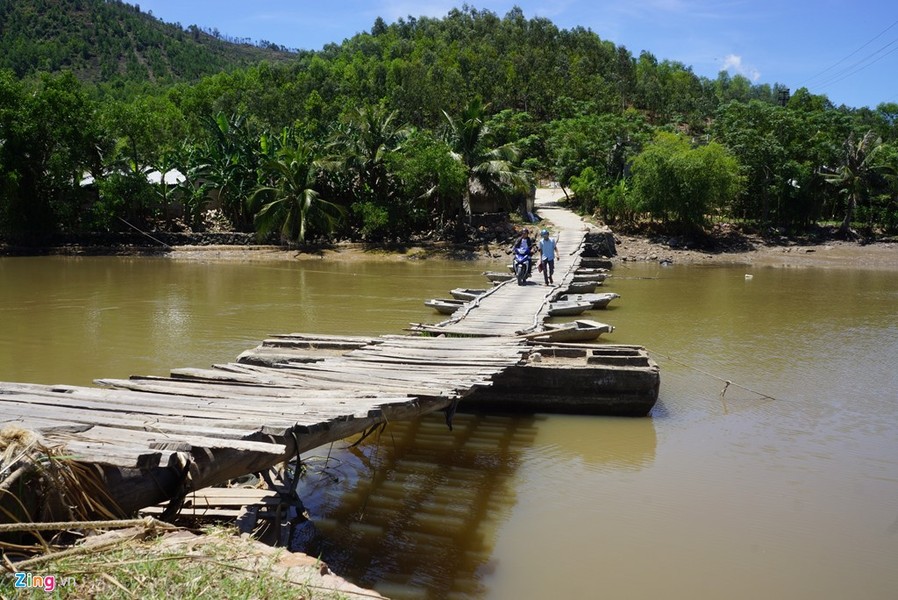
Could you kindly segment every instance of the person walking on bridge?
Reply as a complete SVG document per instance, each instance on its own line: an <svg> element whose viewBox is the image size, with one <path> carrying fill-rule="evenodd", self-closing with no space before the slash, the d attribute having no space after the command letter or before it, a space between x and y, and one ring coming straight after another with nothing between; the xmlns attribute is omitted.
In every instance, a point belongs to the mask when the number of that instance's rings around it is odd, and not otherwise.
<svg viewBox="0 0 898 600"><path fill-rule="evenodd" d="M551 238L547 229L542 229L540 239L538 243L538 247L540 252L540 269L544 277L545 285L554 284L553 278L557 246L557 241Z"/></svg>

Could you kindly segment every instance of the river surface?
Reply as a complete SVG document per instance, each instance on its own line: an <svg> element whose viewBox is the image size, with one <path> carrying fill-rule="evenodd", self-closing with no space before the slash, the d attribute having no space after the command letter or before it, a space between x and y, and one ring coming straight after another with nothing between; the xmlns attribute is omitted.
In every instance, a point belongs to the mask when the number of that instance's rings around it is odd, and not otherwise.
<svg viewBox="0 0 898 600"><path fill-rule="evenodd" d="M293 545L321 555L336 573L395 598L691 598L892 599L898 597L898 272L637 264L618 267L605 289L622 295L609 309L589 316L616 325L607 342L644 344L662 368L661 396L651 418L631 419L539 415L519 417L456 414L451 433L439 414L414 423L393 423L352 449L343 443L304 455L307 474L300 489L315 524L298 530ZM89 385L94 378L168 374L169 369L229 361L270 334L296 332L355 334L401 333L409 323L438 321L422 300L446 296L451 287L484 287L480 271L497 268L494 263L425 261L391 262L254 262L178 261L165 258L0 258L0 380Z"/></svg>

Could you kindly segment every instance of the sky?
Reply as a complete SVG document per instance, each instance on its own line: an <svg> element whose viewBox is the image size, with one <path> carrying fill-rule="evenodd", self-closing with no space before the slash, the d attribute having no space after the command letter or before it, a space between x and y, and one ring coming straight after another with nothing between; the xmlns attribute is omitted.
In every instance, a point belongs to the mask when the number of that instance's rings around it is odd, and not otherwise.
<svg viewBox="0 0 898 600"><path fill-rule="evenodd" d="M793 92L803 86L813 94L824 94L836 105L874 108L882 102L898 102L898 2L891 0L523 0L513 1L467 0L467 4L479 10L488 10L502 17L515 5L521 8L526 18L545 17L561 29L588 28L601 38L626 47L636 58L645 49L658 59L681 62L698 75L714 79L721 70L743 75L756 84L783 84ZM320 50L326 43L339 43L361 32L369 32L378 15L388 24L409 16L443 18L453 8L461 8L465 1L437 0L356 0L327 2L278 0L144 0L134 3L164 22L217 30L225 37L273 42L291 49Z"/></svg>

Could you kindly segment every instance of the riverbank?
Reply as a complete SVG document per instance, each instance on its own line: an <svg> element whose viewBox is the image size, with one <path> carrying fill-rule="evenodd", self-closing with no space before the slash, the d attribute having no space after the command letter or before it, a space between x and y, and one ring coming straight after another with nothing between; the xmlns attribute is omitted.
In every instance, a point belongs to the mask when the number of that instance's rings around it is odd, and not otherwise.
<svg viewBox="0 0 898 600"><path fill-rule="evenodd" d="M782 238L773 241L754 236L740 236L739 242L710 250L659 240L657 236L633 234L614 234L617 254L611 260L621 265L636 262L657 262L672 265L743 265L747 268L779 267L784 268L806 267L875 270L898 270L898 241L862 243L833 239L818 243L809 243L805 240ZM346 242L300 249L271 245L228 244L208 245L181 245L164 248L158 246L98 247L72 246L45 249L40 255L91 256L157 256L173 260L262 262L281 261L390 261L397 262L413 260L493 261L502 265L509 260L511 243L488 242L456 245L444 241L405 246L385 246ZM0 256L22 254L1 252ZM564 251L562 239L560 249Z"/></svg>
<svg viewBox="0 0 898 600"><path fill-rule="evenodd" d="M280 599L305 598L312 600L386 599L375 591L359 587L331 572L326 563L308 555L266 545L247 534L238 535L228 527L218 525L194 531L148 520L143 524L86 537L83 542L64 551L46 554L32 560L40 564L38 572L44 574L38 584L31 586L64 598L95 598L135 597L129 590L148 600L163 600L174 597L198 597L212 591L217 598L263 598Z"/></svg>
<svg viewBox="0 0 898 600"><path fill-rule="evenodd" d="M356 261L367 260L390 261L421 260L492 261L503 263L509 259L511 246L521 225L505 222L470 230L476 240L458 244L446 241L419 241L404 245L389 245L346 242L289 248L283 246L259 244L248 234L155 234L156 240L135 233L121 239L114 236L39 247L23 247L0 243L0 256L64 255L69 256L161 256L176 260L261 262L285 260L312 261ZM812 267L898 270L898 237L862 242L845 241L836 237L833 230L820 229L814 236L798 237L775 235L766 237L742 232L727 224L715 225L700 241L649 231L630 233L614 232L616 255L610 258L615 262L663 262L669 264L739 264L758 267ZM537 193L537 206L564 205L562 193L556 189L540 188ZM551 221L530 225L535 231L545 225L552 229ZM559 249L564 256L564 240L559 240ZM598 229L603 226L590 223Z"/></svg>
<svg viewBox="0 0 898 600"><path fill-rule="evenodd" d="M881 242L865 244L835 240L817 244L807 244L786 240L775 244L754 238L745 248L714 251L676 247L653 240L647 236L615 235L617 255L612 258L613 262L624 264L634 262L664 262L669 264L740 265L748 267L809 267L898 270L898 243ZM174 260L269 261L280 260L319 261L356 261L367 260L390 261L421 260L474 260L503 262L508 260L507 248L498 244L490 244L478 247L453 247L446 245L412 246L399 249L366 246L361 244L339 244L310 251L287 250L276 246L190 246L174 247L164 255Z"/></svg>
<svg viewBox="0 0 898 600"><path fill-rule="evenodd" d="M687 248L673 248L668 245L655 242L646 237L632 236L616 236L618 256L614 259L622 263L644 261L655 261L673 264L724 264L731 265L740 264L749 267L808 267L898 270L898 243L881 242L863 245L858 243L836 240L815 244L806 244L791 240L772 243L759 239L751 239L750 247L734 250L715 251L695 250Z"/></svg>

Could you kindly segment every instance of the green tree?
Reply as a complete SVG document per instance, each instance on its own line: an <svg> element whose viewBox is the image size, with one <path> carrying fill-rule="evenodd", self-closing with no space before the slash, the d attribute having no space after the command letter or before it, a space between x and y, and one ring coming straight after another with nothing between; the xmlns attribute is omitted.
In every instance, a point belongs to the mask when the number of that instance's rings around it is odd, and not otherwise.
<svg viewBox="0 0 898 600"><path fill-rule="evenodd" d="M485 122L486 116L486 107L478 97L469 102L457 118L444 113L447 120L446 139L455 157L466 170L467 182L462 198L459 215L471 216L471 192L478 187L484 194L507 198L507 187L520 190L530 187L528 177L515 167L519 154L518 148L510 143L495 147L491 145L491 131Z"/></svg>
<svg viewBox="0 0 898 600"><path fill-rule="evenodd" d="M8 230L21 233L41 233L77 229L81 223L81 202L87 199L79 185L84 174L97 169L100 162L100 152L106 145L97 126L95 105L71 72L56 76L44 75L34 84L19 84L9 71L0 71L0 221Z"/></svg>
<svg viewBox="0 0 898 600"><path fill-rule="evenodd" d="M399 150L409 131L407 127L396 125L396 111L388 112L382 107L369 107L354 110L346 125L338 129L329 146L331 157L328 162L329 169L339 171L348 188L352 210L361 221L361 229L367 236L378 238L395 235L403 226L403 215L400 208L401 202L396 196L397 181L389 169L389 156Z"/></svg>
<svg viewBox="0 0 898 600"><path fill-rule="evenodd" d="M595 179L599 188L613 185L624 176L628 164L650 138L652 132L644 119L637 111L628 110L622 116L610 114L598 115L594 114L553 121L548 127L549 134L547 148L556 179L563 186L568 186L573 176L582 176L584 169L592 168L591 178Z"/></svg>
<svg viewBox="0 0 898 600"><path fill-rule="evenodd" d="M635 158L632 170L632 191L636 206L643 211L649 212L653 217L671 221L687 229L701 228L705 223L708 215L723 208L737 196L741 184L738 161L722 146L714 142L694 148L683 135L659 132L651 144Z"/></svg>
<svg viewBox="0 0 898 600"><path fill-rule="evenodd" d="M264 184L257 186L247 199L249 212L255 215L254 222L258 232L262 237L277 229L282 242L305 242L311 232L326 234L334 230L342 216L342 211L338 206L321 198L316 188L317 175L320 167L309 144L296 139L291 130L284 129L278 139L274 139L263 136L262 141L263 147L262 152L269 157L264 160L261 168Z"/></svg>
<svg viewBox="0 0 898 600"><path fill-rule="evenodd" d="M246 200L258 185L258 174L261 155L258 149L258 136L253 133L244 116L233 115L230 119L221 113L205 120L209 137L203 147L201 160L203 165L195 173L206 180L206 190L220 203L223 213L239 231L253 231L253 216L249 210Z"/></svg>
<svg viewBox="0 0 898 600"><path fill-rule="evenodd" d="M416 228L428 225L427 219L428 215L434 215L441 226L454 215L457 209L457 199L463 195L467 180L467 172L463 165L453 157L451 150L446 142L437 139L428 131L412 131L400 150L387 156L390 171L396 175L399 183L398 198L403 202L403 211L407 217L415 217L409 224ZM424 205L425 211L420 211L418 207Z"/></svg>
<svg viewBox="0 0 898 600"><path fill-rule="evenodd" d="M762 224L806 226L822 216L826 204L833 195L826 187L820 172L821 166L837 162L840 141L847 132L845 115L834 111L815 112L783 107L753 100L747 103L733 101L722 106L717 112L712 131L713 139L723 144L733 152L740 161L745 182L744 191L733 205L733 216L752 220Z"/></svg>
<svg viewBox="0 0 898 600"><path fill-rule="evenodd" d="M839 234L855 240L859 235L851 227L856 209L861 203L868 202L874 185L875 177L885 170L886 166L876 162L877 153L882 147L882 141L873 131L869 131L858 140L853 134L845 141L843 161L836 171L826 177L827 182L837 187L845 198L845 214L839 229Z"/></svg>

